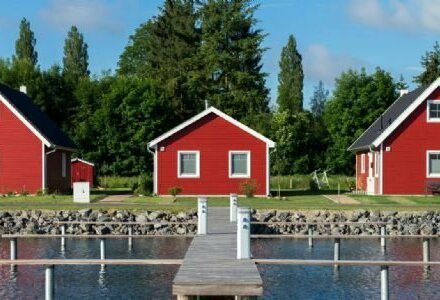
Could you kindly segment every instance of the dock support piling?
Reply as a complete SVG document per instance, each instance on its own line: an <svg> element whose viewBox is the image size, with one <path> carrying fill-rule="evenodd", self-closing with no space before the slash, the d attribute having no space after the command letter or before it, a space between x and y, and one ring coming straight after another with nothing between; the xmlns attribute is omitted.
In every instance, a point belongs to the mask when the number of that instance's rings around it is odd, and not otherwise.
<svg viewBox="0 0 440 300"><path fill-rule="evenodd" d="M389 287L388 279L389 275L388 274L389 267L387 266L381 266L381 300L388 300L389 298L389 292L388 285Z"/></svg>
<svg viewBox="0 0 440 300"><path fill-rule="evenodd" d="M230 222L237 222L237 209L238 195L236 194L230 194Z"/></svg>
<svg viewBox="0 0 440 300"><path fill-rule="evenodd" d="M423 262L429 262L430 260L430 239L426 238L423 238Z"/></svg>
<svg viewBox="0 0 440 300"><path fill-rule="evenodd" d="M17 238L11 238L10 241L10 259L12 260L16 260L17 258Z"/></svg>
<svg viewBox="0 0 440 300"><path fill-rule="evenodd" d="M128 242L128 246L129 250L132 250L133 244L133 240L132 236L133 234L133 230L132 226L129 226L128 229L128 236L129 234Z"/></svg>
<svg viewBox="0 0 440 300"><path fill-rule="evenodd" d="M50 300L54 299L54 265L47 265L45 271L45 300Z"/></svg>
<svg viewBox="0 0 440 300"><path fill-rule="evenodd" d="M207 233L207 227L208 207L207 198L205 197L199 197L198 200L198 235L206 235Z"/></svg>
<svg viewBox="0 0 440 300"><path fill-rule="evenodd" d="M105 240L106 239L102 238L100 240L100 258L101 260L105 260L106 256L106 249ZM103 264L101 264L101 269L102 271L105 267L105 265Z"/></svg>
<svg viewBox="0 0 440 300"><path fill-rule="evenodd" d="M61 241L61 251L64 251L65 249L66 242L65 239L66 230L65 225L61 225L61 236L62 234Z"/></svg>
<svg viewBox="0 0 440 300"><path fill-rule="evenodd" d="M386 228L387 227L383 226L380 228L381 240L380 238L381 249L384 250L385 250L386 246L386 238L384 237L386 234Z"/></svg>
<svg viewBox="0 0 440 300"><path fill-rule="evenodd" d="M237 259L251 259L250 246L250 209L245 207L239 207L237 211Z"/></svg>
<svg viewBox="0 0 440 300"><path fill-rule="evenodd" d="M334 261L336 262L340 260L340 238L335 238L334 241ZM335 269L339 269L339 265L337 264L334 265Z"/></svg>
<svg viewBox="0 0 440 300"><path fill-rule="evenodd" d="M308 236L309 234L308 240L308 244L309 248L313 248L313 228L310 226L308 229Z"/></svg>

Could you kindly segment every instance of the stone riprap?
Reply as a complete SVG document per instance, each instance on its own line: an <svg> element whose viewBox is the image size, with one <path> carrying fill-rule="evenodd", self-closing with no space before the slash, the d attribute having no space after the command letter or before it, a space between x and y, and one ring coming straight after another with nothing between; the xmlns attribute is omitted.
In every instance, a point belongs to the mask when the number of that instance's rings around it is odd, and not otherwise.
<svg viewBox="0 0 440 300"><path fill-rule="evenodd" d="M137 222L141 223L152 222L156 224L148 225L136 225L86 224L66 224L66 234L82 235L127 234L130 226L134 235L181 235L197 233L197 214L195 210L185 212L173 213L162 211L139 211L117 210L108 211L100 210L84 209L82 210L63 210L59 211L45 210L28 210L0 211L0 234L60 234L61 230L58 221L119 222ZM394 235L435 235L440 233L440 212L429 211L425 212L370 211L366 210L346 211L298 211L254 210L252 214L252 220L262 222L315 222L321 225L313 225L314 234L323 235L373 235L380 234L380 225L351 224L347 225L325 225L321 223L329 222L387 222L387 234ZM309 225L269 224L254 224L251 226L253 234L295 234L304 235L308 234ZM167 224L167 222L182 222L182 224Z"/></svg>

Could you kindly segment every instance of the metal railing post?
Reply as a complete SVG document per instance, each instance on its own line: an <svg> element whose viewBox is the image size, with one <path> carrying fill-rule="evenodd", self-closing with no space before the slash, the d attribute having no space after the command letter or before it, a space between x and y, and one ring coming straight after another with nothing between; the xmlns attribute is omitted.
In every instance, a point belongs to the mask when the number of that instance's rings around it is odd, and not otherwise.
<svg viewBox="0 0 440 300"><path fill-rule="evenodd" d="M207 227L208 207L208 202L206 197L199 197L198 200L198 233L199 235L203 235L207 234Z"/></svg>
<svg viewBox="0 0 440 300"><path fill-rule="evenodd" d="M308 244L309 248L313 248L313 230L312 226L309 226L308 231Z"/></svg>
<svg viewBox="0 0 440 300"><path fill-rule="evenodd" d="M386 238L384 237L386 234L386 227L384 226L383 225L380 229L381 238L380 241L381 247L383 251L386 247Z"/></svg>
<svg viewBox="0 0 440 300"><path fill-rule="evenodd" d="M102 238L100 240L100 258L101 260L105 260L106 258L106 245L105 240L106 239ZM105 264L101 264L101 269L102 271L105 267Z"/></svg>
<svg viewBox="0 0 440 300"><path fill-rule="evenodd" d="M388 300L389 298L389 284L388 280L389 274L388 275L389 267L387 266L381 266L381 300Z"/></svg>
<svg viewBox="0 0 440 300"><path fill-rule="evenodd" d="M129 250L132 250L133 244L133 240L132 236L133 234L133 230L132 226L129 226L128 229L128 236L129 234L128 242L128 246Z"/></svg>
<svg viewBox="0 0 440 300"><path fill-rule="evenodd" d="M336 262L340 260L340 238L335 238L334 241L334 261ZM338 266L340 265L336 264L333 266L337 269L340 267Z"/></svg>
<svg viewBox="0 0 440 300"><path fill-rule="evenodd" d="M237 211L237 259L251 259L250 246L250 209L243 207L239 207Z"/></svg>
<svg viewBox="0 0 440 300"><path fill-rule="evenodd" d="M64 229L66 229L64 224L62 225L61 226L61 236L62 234L61 241L61 251L64 251L65 249L66 242L65 239L66 230Z"/></svg>
<svg viewBox="0 0 440 300"><path fill-rule="evenodd" d="M54 265L47 265L45 271L45 300L52 300L54 297Z"/></svg>
<svg viewBox="0 0 440 300"><path fill-rule="evenodd" d="M429 262L430 260L430 239L428 238L423 238L423 262Z"/></svg>

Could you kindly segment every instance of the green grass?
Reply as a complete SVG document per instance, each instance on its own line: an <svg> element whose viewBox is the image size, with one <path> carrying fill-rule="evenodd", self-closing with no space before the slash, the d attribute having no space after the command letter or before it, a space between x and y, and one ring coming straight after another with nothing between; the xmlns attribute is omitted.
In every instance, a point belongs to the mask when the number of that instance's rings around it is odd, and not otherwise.
<svg viewBox="0 0 440 300"><path fill-rule="evenodd" d="M310 190L310 182L313 176L309 175L296 174L289 176L290 175L278 176L271 176L271 180L270 183L271 189L276 190L280 188L283 190L287 189L302 190ZM355 178L353 177L342 175L328 175L329 186L325 188L331 190L337 190L339 185L341 190L348 191L351 185L355 184ZM318 175L319 179L321 179L321 174Z"/></svg>

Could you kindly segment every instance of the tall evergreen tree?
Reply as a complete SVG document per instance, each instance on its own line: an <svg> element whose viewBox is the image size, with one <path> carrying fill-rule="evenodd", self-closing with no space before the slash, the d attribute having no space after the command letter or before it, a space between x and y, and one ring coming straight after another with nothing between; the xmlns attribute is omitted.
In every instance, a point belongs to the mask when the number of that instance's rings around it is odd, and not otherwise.
<svg viewBox="0 0 440 300"><path fill-rule="evenodd" d="M16 41L15 46L15 59L22 60L26 60L33 66L37 66L38 55L35 49L36 40L33 32L30 27L30 22L25 18L23 18L20 23L19 30L19 37Z"/></svg>
<svg viewBox="0 0 440 300"><path fill-rule="evenodd" d="M432 50L426 52L424 56L422 56L421 60L421 64L424 69L422 73L414 77L414 82L419 84L421 86L430 84L437 79L440 75L440 44L436 41Z"/></svg>
<svg viewBox="0 0 440 300"><path fill-rule="evenodd" d="M301 55L298 51L296 41L292 34L291 36L290 34L287 45L282 50L281 57L279 63L280 71L278 77L278 94L277 103L280 111L290 110L292 112L298 112L303 110L303 81L304 77L302 65L302 59Z"/></svg>
<svg viewBox="0 0 440 300"><path fill-rule="evenodd" d="M262 71L261 59L264 50L261 46L264 36L261 30L253 28L256 22L254 13L258 6L254 5L248 0L205 0L201 9L202 38L201 55L203 62L203 76L200 82L206 97L212 105L216 106L235 117L240 119L250 114L268 112L268 91L265 85L265 75Z"/></svg>
<svg viewBox="0 0 440 300"><path fill-rule="evenodd" d="M79 32L76 26L72 26L65 40L64 48L63 67L63 74L68 77L76 80L81 77L87 76L89 75L88 64L88 45L84 41L83 35Z"/></svg>
<svg viewBox="0 0 440 300"><path fill-rule="evenodd" d="M320 118L322 115L324 111L325 104L327 100L329 95L329 91L324 88L324 85L322 81L319 81L318 85L316 86L314 90L313 95L310 101L312 115L316 118Z"/></svg>

